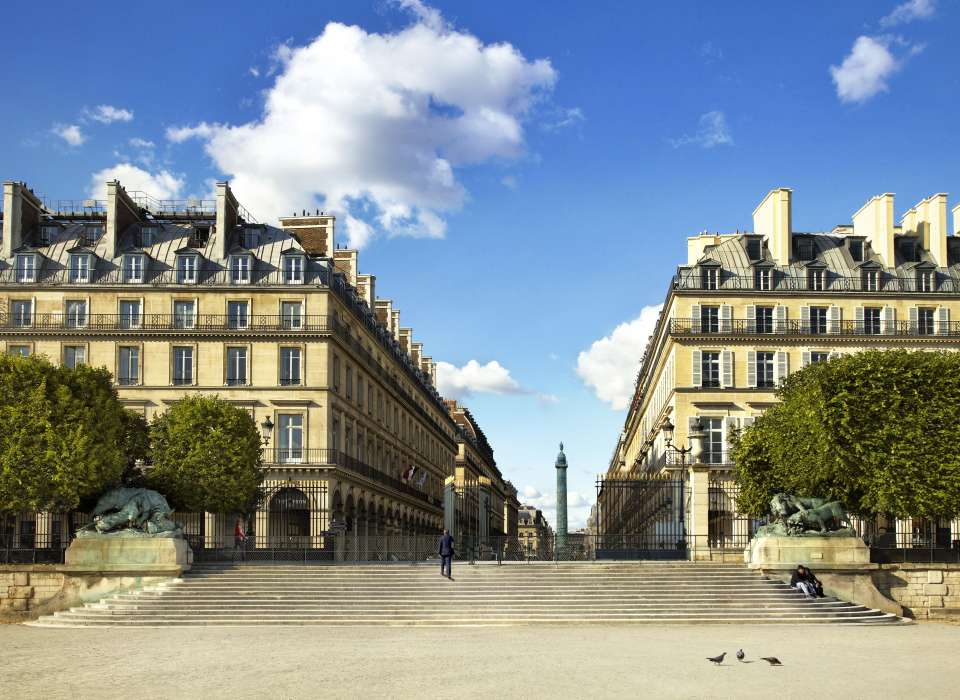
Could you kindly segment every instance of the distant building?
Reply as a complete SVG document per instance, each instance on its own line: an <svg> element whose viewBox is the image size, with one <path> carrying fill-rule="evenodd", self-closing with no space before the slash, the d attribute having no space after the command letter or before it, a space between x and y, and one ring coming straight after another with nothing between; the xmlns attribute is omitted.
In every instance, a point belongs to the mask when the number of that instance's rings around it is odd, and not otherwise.
<svg viewBox="0 0 960 700"><path fill-rule="evenodd" d="M519 535L520 545L527 558L543 558L552 556L553 550L553 531L542 512L534 506L521 504L519 512Z"/></svg>

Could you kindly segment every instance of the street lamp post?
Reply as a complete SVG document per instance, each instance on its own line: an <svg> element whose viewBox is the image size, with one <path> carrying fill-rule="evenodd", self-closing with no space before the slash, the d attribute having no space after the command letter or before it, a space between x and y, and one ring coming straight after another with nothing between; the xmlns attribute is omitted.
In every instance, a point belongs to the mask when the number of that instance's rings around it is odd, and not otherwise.
<svg viewBox="0 0 960 700"><path fill-rule="evenodd" d="M667 417L662 426L666 447L679 455L681 470L681 491L679 501L679 516L681 527L681 540L686 546L686 536L685 495L683 491L685 487L686 475L686 457L690 454L693 464L697 463L703 454L703 440L705 435L701 421L698 416L691 426L688 437L688 443L686 447L679 447L673 443L675 427Z"/></svg>
<svg viewBox="0 0 960 700"><path fill-rule="evenodd" d="M274 425L274 424L268 415L260 424L262 438L262 442L265 448L269 445L270 439Z"/></svg>

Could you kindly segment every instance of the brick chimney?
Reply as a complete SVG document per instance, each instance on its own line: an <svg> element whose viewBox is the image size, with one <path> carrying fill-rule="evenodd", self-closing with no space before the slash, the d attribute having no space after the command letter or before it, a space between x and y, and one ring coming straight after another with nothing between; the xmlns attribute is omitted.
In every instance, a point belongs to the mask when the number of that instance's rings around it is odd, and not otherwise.
<svg viewBox="0 0 960 700"><path fill-rule="evenodd" d="M858 210L853 216L854 236L865 236L871 247L873 252L879 256L882 265L886 267L893 267L895 263L894 230L894 193L885 193L873 197Z"/></svg>
<svg viewBox="0 0 960 700"><path fill-rule="evenodd" d="M791 249L792 215L792 190L788 188L777 188L770 191L753 212L754 233L765 237L773 260L779 265L788 265L790 261Z"/></svg>
<svg viewBox="0 0 960 700"><path fill-rule="evenodd" d="M280 226L295 238L308 255L318 257L333 257L332 253L335 249L335 239L334 235L335 223L335 217L318 212L311 214L304 211L300 216L280 217Z"/></svg>
<svg viewBox="0 0 960 700"><path fill-rule="evenodd" d="M352 285L356 286L357 282L358 268L358 250L341 249L335 250L333 256L335 268L340 272L346 276L348 282Z"/></svg>
<svg viewBox="0 0 960 700"><path fill-rule="evenodd" d="M929 252L935 264L940 267L948 266L947 255L947 193L938 193L924 199L904 214L901 220L902 232L906 234L911 233L918 235L920 239L922 247Z"/></svg>
<svg viewBox="0 0 960 700"><path fill-rule="evenodd" d="M6 181L3 186L3 203L2 256L6 259L12 258L14 251L21 247L24 241L24 235L38 228L43 210L43 204L23 182Z"/></svg>

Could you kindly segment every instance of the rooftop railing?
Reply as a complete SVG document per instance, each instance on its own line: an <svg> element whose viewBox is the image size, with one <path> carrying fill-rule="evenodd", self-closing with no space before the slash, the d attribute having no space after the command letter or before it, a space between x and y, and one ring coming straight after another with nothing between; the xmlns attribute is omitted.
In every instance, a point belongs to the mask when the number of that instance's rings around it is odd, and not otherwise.
<svg viewBox="0 0 960 700"><path fill-rule="evenodd" d="M771 269L769 284L759 285L755 270L716 268L716 276L707 273L707 268L683 269L671 279L674 290L772 292L795 291L830 293L845 292L856 292L886 294L911 293L960 293L960 279L938 272L930 272L934 276L929 282L919 275L898 276L885 272L879 272L875 283L865 275L853 276L843 276L824 270L822 281L807 274L792 274L781 269Z"/></svg>
<svg viewBox="0 0 960 700"><path fill-rule="evenodd" d="M265 332L293 333L304 332L329 332L333 330L334 319L325 315L290 316L281 314L240 316L225 314L201 314L196 316L175 314L88 314L81 315L61 313L23 314L4 312L0 314L0 329L29 332L42 331L128 331L138 333L157 331L238 333Z"/></svg>
<svg viewBox="0 0 960 700"><path fill-rule="evenodd" d="M715 323L696 319L674 318L669 320L669 330L672 335L715 336L729 335L784 336L839 336L948 337L960 337L960 321L947 321L928 323L908 321L889 321L827 320L822 323L794 319L776 320L768 325L749 319L722 319Z"/></svg>

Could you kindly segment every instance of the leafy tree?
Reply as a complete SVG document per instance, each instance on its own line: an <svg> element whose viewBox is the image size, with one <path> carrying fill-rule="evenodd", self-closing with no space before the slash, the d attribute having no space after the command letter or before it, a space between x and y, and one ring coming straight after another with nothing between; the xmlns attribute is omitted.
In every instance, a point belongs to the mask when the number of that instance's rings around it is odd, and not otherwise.
<svg viewBox="0 0 960 700"><path fill-rule="evenodd" d="M150 429L152 466L147 475L148 485L166 495L175 509L228 513L235 512L249 513L258 496L258 488L263 479L261 438L254 420L248 412L214 396L187 397L153 420Z"/></svg>
<svg viewBox="0 0 960 700"><path fill-rule="evenodd" d="M772 494L780 490L841 500L854 514L869 515L886 513L927 517L960 514L960 353L890 350L864 352L813 364L789 376L777 392L781 401L732 439L735 474L741 490L738 504L743 513L764 514Z"/></svg>
<svg viewBox="0 0 960 700"><path fill-rule="evenodd" d="M1 355L0 360L0 511L37 510L70 510L119 483L126 459L124 437L124 410L112 385L109 372L83 365L72 369L54 365L44 358Z"/></svg>
<svg viewBox="0 0 960 700"><path fill-rule="evenodd" d="M146 485L145 477L142 469L138 462L144 463L148 458L150 449L149 438L149 427L145 418L142 414L129 410L125 410L122 415L124 448L126 459L122 479L123 485L140 487Z"/></svg>

